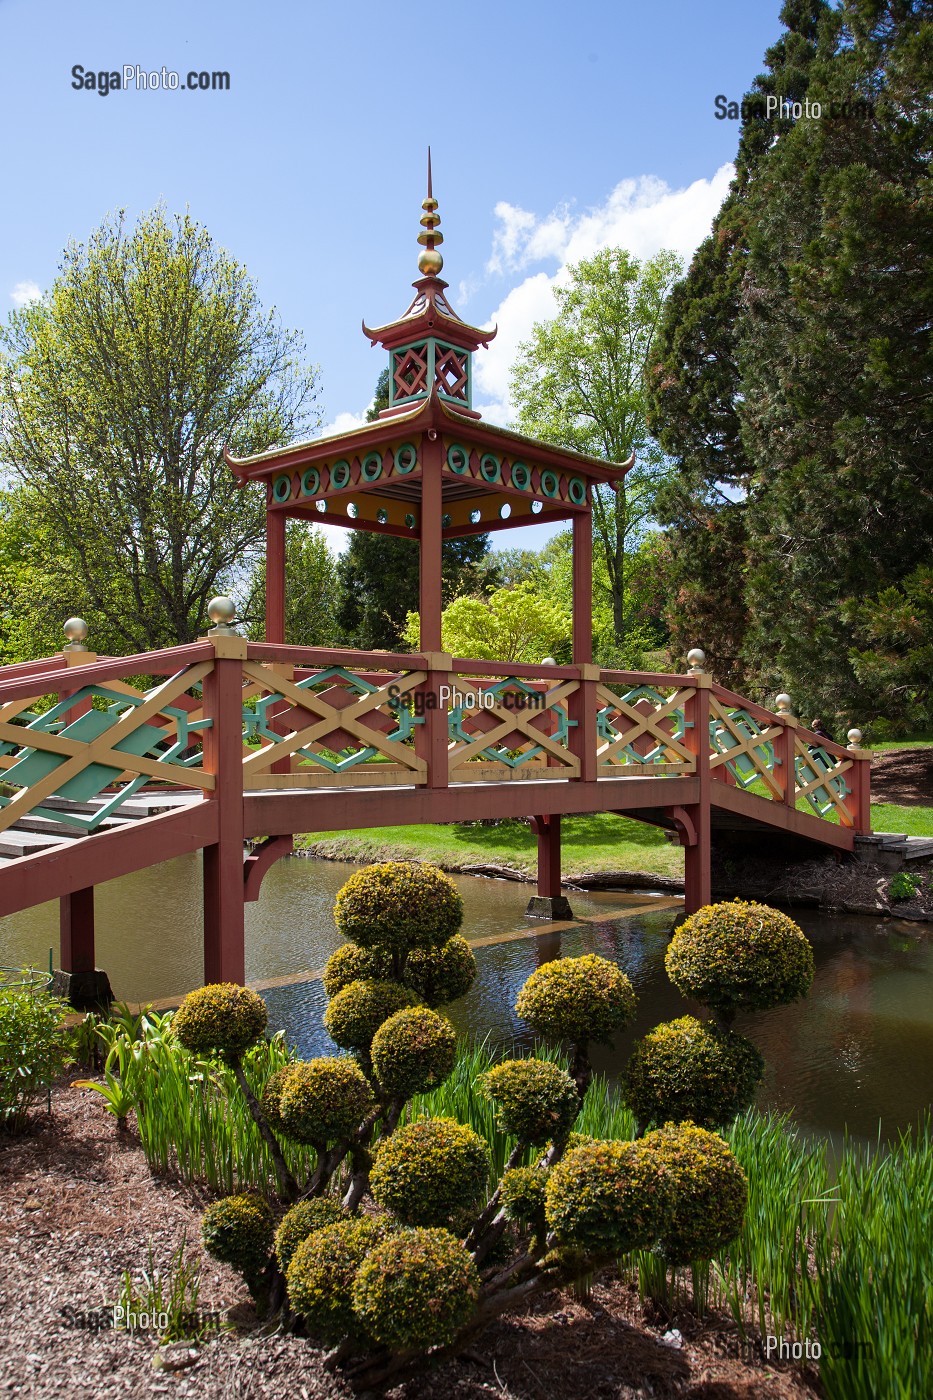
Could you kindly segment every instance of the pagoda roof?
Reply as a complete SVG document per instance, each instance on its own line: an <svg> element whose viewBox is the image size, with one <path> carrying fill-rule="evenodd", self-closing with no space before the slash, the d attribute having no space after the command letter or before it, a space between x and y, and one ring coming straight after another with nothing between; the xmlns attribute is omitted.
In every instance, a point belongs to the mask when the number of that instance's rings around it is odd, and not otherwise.
<svg viewBox="0 0 933 1400"><path fill-rule="evenodd" d="M242 482L263 480L286 469L353 452L358 447L374 451L381 443L386 445L410 434L412 430L442 429L447 433L455 425L459 436L480 447L510 446L550 464L570 466L593 481L613 485L621 481L634 463L634 453L626 463L612 463L595 456L529 437L518 432L458 412L435 393L409 411L363 424L344 431L238 458L224 448L225 462Z"/></svg>

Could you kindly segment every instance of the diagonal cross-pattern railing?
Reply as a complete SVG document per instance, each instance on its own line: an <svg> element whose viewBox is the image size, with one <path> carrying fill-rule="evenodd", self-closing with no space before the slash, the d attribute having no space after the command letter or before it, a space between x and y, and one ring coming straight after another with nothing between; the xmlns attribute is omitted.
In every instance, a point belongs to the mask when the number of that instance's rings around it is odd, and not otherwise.
<svg viewBox="0 0 933 1400"><path fill-rule="evenodd" d="M415 727L423 723L423 707L417 704L425 677L424 671L392 668L385 672L339 665L305 668L247 660L244 664L244 739L243 780L246 790L267 787L342 787L426 783L427 764L414 748Z"/></svg>
<svg viewBox="0 0 933 1400"><path fill-rule="evenodd" d="M470 675L459 669L467 663L457 662L443 697L448 707L448 772L450 782L578 779L581 766L570 745L571 732L577 723L569 715L570 700L579 690L579 681L556 674L553 678L529 673L537 668L521 667L522 675L490 663L472 663Z"/></svg>
<svg viewBox="0 0 933 1400"><path fill-rule="evenodd" d="M158 685L143 690L118 678L129 661L95 662L93 680L83 677L80 667L21 680L0 691L0 780L13 793L0 796L0 832L27 815L61 821L91 833L116 813L129 798L151 783L212 791L214 776L202 771L202 735L212 724L202 711L202 685L214 666L210 647L204 660L185 666ZM66 690L61 682L66 679L78 688ZM162 654L149 658L155 670ZM83 813L92 799L101 799ZM70 805L44 806L51 801ZM58 681L60 689L46 689Z"/></svg>
<svg viewBox="0 0 933 1400"><path fill-rule="evenodd" d="M696 757L686 745L687 709L695 688L677 682L670 677L621 672L602 672L603 683L597 686L597 777L621 777L647 773L653 776L690 774L695 771Z"/></svg>

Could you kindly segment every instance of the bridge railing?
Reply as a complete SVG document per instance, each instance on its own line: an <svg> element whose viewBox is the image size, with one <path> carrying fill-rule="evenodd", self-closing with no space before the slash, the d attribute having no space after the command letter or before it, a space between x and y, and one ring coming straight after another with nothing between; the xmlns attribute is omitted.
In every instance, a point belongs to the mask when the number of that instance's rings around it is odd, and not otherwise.
<svg viewBox="0 0 933 1400"><path fill-rule="evenodd" d="M253 643L223 634L186 646L121 658L101 658L82 650L0 670L0 833L25 815L52 817L94 831L141 790L198 789L207 797L217 793L221 766L238 766L223 779L224 792L405 785L435 788L474 782L610 780L698 776L703 787L720 782L855 829L869 831L868 754L827 742L801 727L785 704L775 713L717 684L699 669L680 675L545 664L500 663L435 654L385 653Z"/></svg>

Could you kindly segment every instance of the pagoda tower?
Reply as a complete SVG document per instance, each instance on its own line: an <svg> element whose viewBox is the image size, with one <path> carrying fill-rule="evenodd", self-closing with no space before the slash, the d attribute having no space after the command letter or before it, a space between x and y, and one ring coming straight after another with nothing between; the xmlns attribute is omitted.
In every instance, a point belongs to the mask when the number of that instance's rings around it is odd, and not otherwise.
<svg viewBox="0 0 933 1400"><path fill-rule="evenodd" d="M397 320L363 332L389 355L389 405L375 421L342 433L238 459L225 455L240 484L261 483L266 489L266 641L284 642L285 594L285 528L288 517L418 539L421 652L441 652L441 561L443 540L544 522L573 521L573 664L592 661L592 491L598 485L618 486L635 457L620 465L541 442L483 421L473 404L473 355L497 334L465 323L452 308L443 278L442 236L428 153L428 194L422 204L418 273L410 306Z"/></svg>

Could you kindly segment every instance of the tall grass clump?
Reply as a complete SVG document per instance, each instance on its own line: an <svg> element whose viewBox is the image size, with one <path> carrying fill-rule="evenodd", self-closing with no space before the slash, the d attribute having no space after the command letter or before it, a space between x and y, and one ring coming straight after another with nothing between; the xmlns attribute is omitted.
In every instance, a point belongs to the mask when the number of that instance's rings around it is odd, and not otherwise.
<svg viewBox="0 0 933 1400"><path fill-rule="evenodd" d="M276 1175L271 1155L237 1086L233 1070L217 1059L199 1058L183 1048L171 1034L173 1013L146 1013L135 1026L107 1025L99 1029L109 1055L118 1048L122 1082L133 1100L142 1147L152 1169L176 1175L185 1182L204 1184L223 1195L251 1189L270 1195L275 1189ZM280 1034L255 1046L244 1055L244 1073L257 1094L271 1075L293 1058ZM314 1161L312 1149L287 1142L283 1151L293 1170ZM128 1039L134 1030L138 1038Z"/></svg>
<svg viewBox="0 0 933 1400"><path fill-rule="evenodd" d="M933 1253L930 1236L933 1219L933 1123L928 1115L915 1132L903 1135L891 1151L846 1148L837 1173L837 1201L831 1228L817 1240L815 1255L817 1331L823 1348L819 1371L828 1400L873 1400L882 1394L916 1400L933 1395Z"/></svg>

